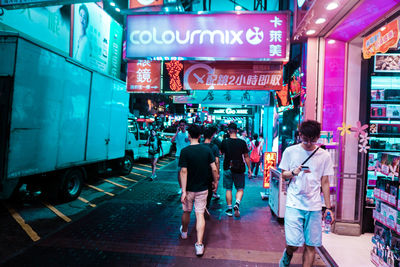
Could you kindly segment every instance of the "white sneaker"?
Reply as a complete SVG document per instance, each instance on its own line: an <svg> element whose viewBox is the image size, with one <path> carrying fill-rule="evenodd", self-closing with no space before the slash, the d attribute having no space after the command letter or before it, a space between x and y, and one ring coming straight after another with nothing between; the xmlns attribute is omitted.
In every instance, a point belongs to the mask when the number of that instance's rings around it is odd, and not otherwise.
<svg viewBox="0 0 400 267"><path fill-rule="evenodd" d="M204 245L202 244L197 244L196 242L195 247L196 256L203 256L204 252Z"/></svg>
<svg viewBox="0 0 400 267"><path fill-rule="evenodd" d="M181 224L180 229L180 235L182 239L187 239L187 232L184 232L182 231L183 227Z"/></svg>

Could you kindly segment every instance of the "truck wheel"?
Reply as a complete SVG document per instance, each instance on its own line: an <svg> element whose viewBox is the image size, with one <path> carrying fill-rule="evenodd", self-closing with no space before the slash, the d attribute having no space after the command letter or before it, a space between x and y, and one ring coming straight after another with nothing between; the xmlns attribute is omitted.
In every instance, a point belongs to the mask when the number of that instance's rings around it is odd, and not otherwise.
<svg viewBox="0 0 400 267"><path fill-rule="evenodd" d="M129 155L125 155L125 157L120 160L120 172L122 175L126 175L130 174L131 171L133 166L133 158Z"/></svg>
<svg viewBox="0 0 400 267"><path fill-rule="evenodd" d="M83 186L84 170L80 168L73 168L75 169L66 170L68 171L64 172L61 178L59 190L59 196L62 200L67 201L71 201L76 199L80 194Z"/></svg>

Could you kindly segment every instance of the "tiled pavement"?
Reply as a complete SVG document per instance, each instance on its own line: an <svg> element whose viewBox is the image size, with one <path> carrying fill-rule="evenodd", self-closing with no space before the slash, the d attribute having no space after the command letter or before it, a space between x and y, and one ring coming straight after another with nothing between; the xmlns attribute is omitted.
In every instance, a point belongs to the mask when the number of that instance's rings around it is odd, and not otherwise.
<svg viewBox="0 0 400 267"><path fill-rule="evenodd" d="M189 237L186 241L179 238L179 230L181 214L181 207L179 198L175 167L173 163L159 170L157 181L142 180L134 187L95 209L85 217L68 225L60 231L41 241L10 260L4 265L11 266L189 266L194 264L198 266L277 266L285 244L283 226L271 213L266 201L261 199L260 194L262 182L260 178L247 181L244 198L241 204L241 218L231 218L224 215L225 204L222 187L218 189L222 200L214 200L210 209L212 217L206 224L205 243L206 249L203 258L197 258L194 254L195 232L194 213L189 228ZM294 255L291 266L301 266L301 256L300 251ZM325 266L318 254L314 266Z"/></svg>

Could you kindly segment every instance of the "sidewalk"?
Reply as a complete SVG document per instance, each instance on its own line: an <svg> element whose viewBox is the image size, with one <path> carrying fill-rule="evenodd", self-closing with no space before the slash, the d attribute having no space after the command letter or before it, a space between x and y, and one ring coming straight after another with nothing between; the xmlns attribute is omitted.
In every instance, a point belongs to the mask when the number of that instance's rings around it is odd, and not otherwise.
<svg viewBox="0 0 400 267"><path fill-rule="evenodd" d="M193 264L201 266L277 266L285 245L283 225L272 215L266 201L261 200L262 182L261 178L247 181L244 197L241 206L241 218L228 217L223 213L226 207L222 188L218 188L222 200L213 200L210 211L213 217L206 222L205 243L205 254L200 259L194 255L195 232L195 215L192 213L188 240L179 239L179 227L182 213L174 164L170 164L158 172L158 177L156 181L143 180L119 196L96 208L85 217L68 225L57 233L41 241L6 263L10 266L154 266L188 266ZM291 266L301 266L301 250L294 255ZM314 266L326 266L317 254Z"/></svg>

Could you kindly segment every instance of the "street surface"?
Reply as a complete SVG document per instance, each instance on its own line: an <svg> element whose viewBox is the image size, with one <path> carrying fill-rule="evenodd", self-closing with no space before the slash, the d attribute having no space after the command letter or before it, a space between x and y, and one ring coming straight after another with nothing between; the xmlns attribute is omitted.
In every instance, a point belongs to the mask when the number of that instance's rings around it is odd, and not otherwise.
<svg viewBox="0 0 400 267"><path fill-rule="evenodd" d="M131 174L125 177L119 176L94 179L88 181L79 199L68 203L49 203L38 196L26 196L17 201L2 201L0 223L2 231L0 238L0 264L7 266L187 266L195 264L197 266L277 266L285 245L283 225L271 212L266 201L261 199L262 178L247 180L245 194L241 204L241 218L227 217L224 212L226 206L221 182L218 190L221 197L220 201L213 199L210 210L211 218L206 222L205 243L205 255L199 259L194 253L194 244L196 239L195 216L192 212L188 240L179 239L179 228L182 211L178 189L176 163L173 157L166 157L161 159L158 165L158 177L154 182L148 178L151 174L151 167L148 161L136 161ZM294 255L291 266L301 266L301 250ZM325 266L318 254L314 266Z"/></svg>

